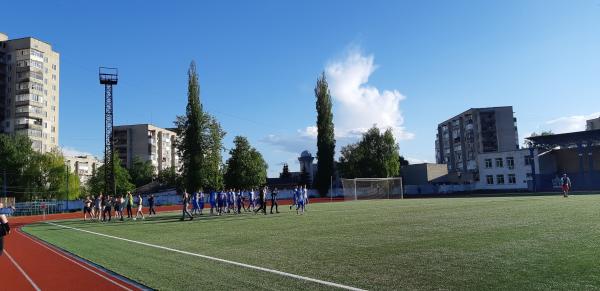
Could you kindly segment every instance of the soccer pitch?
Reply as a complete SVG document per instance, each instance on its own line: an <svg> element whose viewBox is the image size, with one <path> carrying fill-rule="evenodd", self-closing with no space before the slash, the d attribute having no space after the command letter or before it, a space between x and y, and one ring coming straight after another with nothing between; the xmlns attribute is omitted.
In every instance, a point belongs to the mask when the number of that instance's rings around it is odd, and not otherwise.
<svg viewBox="0 0 600 291"><path fill-rule="evenodd" d="M558 196L530 197L423 199L388 200L310 204L306 215L298 215L284 206L279 215L230 215L223 217L201 217L191 221L179 221L180 213L168 213L143 221L116 222L105 224L77 221L59 221L55 225L43 223L23 227L24 231L113 271L155 289L183 290L232 288L241 289L295 290L304 289L336 289L326 285L173 251L177 250L270 269L368 290L399 289L561 289L580 290L600 287L600 195L584 195L564 198Z"/></svg>

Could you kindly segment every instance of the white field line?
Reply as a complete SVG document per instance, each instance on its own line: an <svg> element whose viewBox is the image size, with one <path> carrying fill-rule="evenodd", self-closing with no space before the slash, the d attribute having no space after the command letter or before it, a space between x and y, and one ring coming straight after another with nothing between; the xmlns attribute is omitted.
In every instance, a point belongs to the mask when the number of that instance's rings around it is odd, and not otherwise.
<svg viewBox="0 0 600 291"><path fill-rule="evenodd" d="M46 245L37 241L34 239L28 236L21 233L19 234L29 239L35 243L68 260L85 269L110 282L119 287L123 288L124 290L133 291L133 290L113 280L94 270L75 260L66 256L66 255L60 253Z"/></svg>
<svg viewBox="0 0 600 291"><path fill-rule="evenodd" d="M44 223L64 228L87 233L105 237L124 241L173 252L188 255L220 262L234 265L247 268L266 272L297 279L316 283L332 287L356 291L366 291L366 290L354 287L336 283L312 278L276 270L242 263L218 258L200 254L184 251L166 247L143 242L123 238L105 234L95 232L57 224L50 222L46 222Z"/></svg>
<svg viewBox="0 0 600 291"><path fill-rule="evenodd" d="M29 282L36 291L41 291L41 290L28 275L14 259L10 255L7 251L8 250L4 250L5 255L6 254L9 259L24 276Z"/></svg>

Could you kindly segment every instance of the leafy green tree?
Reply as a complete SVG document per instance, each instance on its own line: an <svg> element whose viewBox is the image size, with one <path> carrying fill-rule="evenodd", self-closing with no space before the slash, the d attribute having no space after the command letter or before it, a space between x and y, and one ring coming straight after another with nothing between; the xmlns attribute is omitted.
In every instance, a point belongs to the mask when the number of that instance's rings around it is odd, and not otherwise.
<svg viewBox="0 0 600 291"><path fill-rule="evenodd" d="M182 176L178 174L175 167L170 167L159 171L157 175L157 181L162 184L169 186L174 187L181 190L183 186L182 181Z"/></svg>
<svg viewBox="0 0 600 291"><path fill-rule="evenodd" d="M331 176L333 176L334 168L335 141L334 134L334 129L331 97L324 71L318 80L314 90L316 98L317 124L317 171L315 184L321 196L326 196L330 188Z"/></svg>
<svg viewBox="0 0 600 291"><path fill-rule="evenodd" d="M222 153L223 149L222 140L225 134L217 120L213 117L203 111L200 99L200 95L198 79L195 62L192 62L188 71L188 100L185 116L178 116L175 122L174 122L179 139L176 145L182 161L182 166L183 186L189 191L194 191L202 188L209 189L220 189L223 185L223 176Z"/></svg>
<svg viewBox="0 0 600 291"><path fill-rule="evenodd" d="M122 166L119 158L115 155L113 155L113 159L114 167L115 178L116 194L119 195L125 194L127 191L131 191L135 189L135 185L131 182L131 178L128 171ZM95 172L93 176L89 179L87 187L91 195L97 195L104 192L104 187L105 181L104 176L104 165L101 165Z"/></svg>
<svg viewBox="0 0 600 291"><path fill-rule="evenodd" d="M151 161L145 161L136 155L133 159L130 169L128 170L131 177L132 182L135 184L136 188L147 184L151 182L155 175L155 167L153 166Z"/></svg>
<svg viewBox="0 0 600 291"><path fill-rule="evenodd" d="M225 184L229 187L239 189L246 189L257 188L266 183L267 171L267 164L264 160L260 152L251 146L246 137L240 136L236 136L234 139L234 147L229 151L230 157L227 161L226 166L226 171L224 176Z"/></svg>
<svg viewBox="0 0 600 291"><path fill-rule="evenodd" d="M204 141L206 148L209 149L204 166L204 181L206 181L203 188L210 189L222 189L224 186L224 176L225 170L222 161L223 159L222 154L224 150L223 143L222 141L225 135L225 134L216 118L209 116L208 123L208 132Z"/></svg>
<svg viewBox="0 0 600 291"><path fill-rule="evenodd" d="M31 188L35 188L35 184L38 184L39 168L37 166L36 152L34 152L31 146L31 142L27 136L21 135L10 135L0 134L0 185L4 185L4 173L6 173L7 196L15 197L18 201L27 199L26 194ZM35 158L36 163L32 164Z"/></svg>
<svg viewBox="0 0 600 291"><path fill-rule="evenodd" d="M395 140L391 129L387 129L385 132L381 133L379 129L374 126L362 135L362 139L357 143L348 145L342 148L340 160L340 169L343 177L347 178L366 177L364 178L387 177L394 177L399 175L400 166L399 151L399 147Z"/></svg>

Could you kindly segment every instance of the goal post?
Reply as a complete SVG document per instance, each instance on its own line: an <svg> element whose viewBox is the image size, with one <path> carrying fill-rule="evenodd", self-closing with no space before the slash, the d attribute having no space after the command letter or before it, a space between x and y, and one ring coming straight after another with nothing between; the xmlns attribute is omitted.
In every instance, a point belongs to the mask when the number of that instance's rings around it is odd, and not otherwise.
<svg viewBox="0 0 600 291"><path fill-rule="evenodd" d="M403 185L401 177L396 177L394 178L365 178L341 179L342 183L345 200L382 199L403 199Z"/></svg>

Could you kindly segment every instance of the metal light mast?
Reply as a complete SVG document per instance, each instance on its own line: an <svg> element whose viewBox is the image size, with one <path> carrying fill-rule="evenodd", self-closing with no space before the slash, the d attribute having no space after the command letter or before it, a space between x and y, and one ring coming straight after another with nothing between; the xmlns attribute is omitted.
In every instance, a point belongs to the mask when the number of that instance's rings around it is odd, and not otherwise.
<svg viewBox="0 0 600 291"><path fill-rule="evenodd" d="M113 152L114 148L113 139L113 85L116 85L118 81L118 68L99 67L99 76L100 84L105 85L105 140L104 159L105 181L105 190L104 195L110 195L114 196L116 192L115 178L114 173Z"/></svg>

